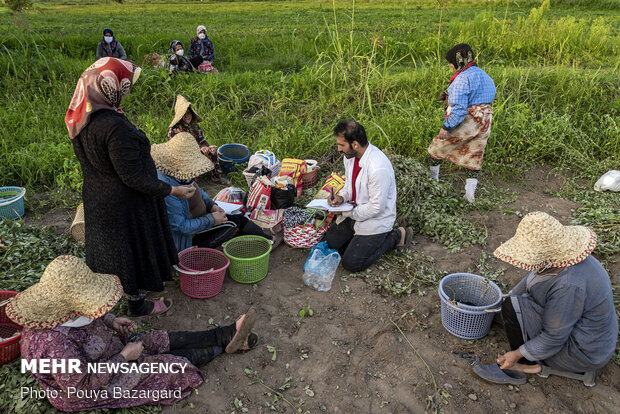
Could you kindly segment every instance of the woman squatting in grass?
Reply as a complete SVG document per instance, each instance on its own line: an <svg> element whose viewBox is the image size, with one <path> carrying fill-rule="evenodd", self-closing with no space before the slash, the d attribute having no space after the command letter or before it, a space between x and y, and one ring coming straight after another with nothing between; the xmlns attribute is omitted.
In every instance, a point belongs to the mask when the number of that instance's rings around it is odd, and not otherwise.
<svg viewBox="0 0 620 414"><path fill-rule="evenodd" d="M147 334L135 334L136 326L131 320L108 313L124 293L118 276L93 272L82 260L73 256L59 256L48 265L39 282L17 295L6 307L7 316L24 327L21 348L22 358L35 366L41 360L71 362L78 370L59 369L46 372L35 369L30 371L43 389L50 403L59 410L71 412L101 408L124 408L145 405L171 405L187 397L203 383L203 375L199 368L224 352L231 353L250 349L257 345L258 337L251 331L257 314L251 309L233 324L204 331L177 331L155 330Z"/></svg>
<svg viewBox="0 0 620 414"><path fill-rule="evenodd" d="M97 60L106 57L112 57L124 60L127 60L127 56L122 44L115 39L112 29L106 28L103 32L103 37L97 46L96 57Z"/></svg>
<svg viewBox="0 0 620 414"><path fill-rule="evenodd" d="M217 152L217 146L213 145L209 145L205 138L201 128L198 123L202 121L201 117L197 115L193 108L191 103L185 99L182 95L177 95L175 106L175 112L174 117L169 126L168 133L168 141L177 134L183 132L190 133L195 139L199 145L201 152L212 161L214 167L211 173L213 182L220 182L225 185L229 184L229 180L222 176L222 172L219 164Z"/></svg>
<svg viewBox="0 0 620 414"><path fill-rule="evenodd" d="M470 46L466 44L458 44L449 50L445 57L454 71L447 91L448 106L446 112L446 118L438 135L434 138L429 147L431 177L438 181L441 160L445 159L468 169L468 176L465 187L466 192L464 197L468 202L473 203L484 152L490 133L492 121L492 114L491 104L495 98L496 89L492 79L482 70L476 66L473 52Z"/></svg>

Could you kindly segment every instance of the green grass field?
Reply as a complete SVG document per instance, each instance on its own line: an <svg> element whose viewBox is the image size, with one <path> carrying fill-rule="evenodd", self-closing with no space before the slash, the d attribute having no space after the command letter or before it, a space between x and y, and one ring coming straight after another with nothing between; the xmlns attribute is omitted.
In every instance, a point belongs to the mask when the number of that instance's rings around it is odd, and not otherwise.
<svg viewBox="0 0 620 414"><path fill-rule="evenodd" d="M186 94L203 116L207 139L213 143L242 142L254 149L271 148L279 155L317 157L334 145L329 132L338 118L358 118L367 128L373 142L398 153L424 160L427 145L442 124L442 110L435 97L447 87L451 71L441 56L456 42L469 42L478 54L478 64L493 77L498 88L493 129L485 160L487 170L502 171L541 163L564 167L591 180L618 163L620 158L619 97L620 8L615 1L556 1L542 6L536 1L472 1L450 2L449 9L437 7L437 2L304 1L300 2L172 2L149 4L138 2L39 2L22 14L13 15L7 8L0 8L0 132L0 185L80 189L81 175L64 124L64 115L79 74L94 60L95 48L104 27L112 27L131 59L140 64L145 53L166 53L169 41L176 38L188 44L198 24L205 24L217 50L214 65L222 72L216 76L193 75L173 77L148 67L123 105L129 117L156 142L164 140L176 93Z"/></svg>

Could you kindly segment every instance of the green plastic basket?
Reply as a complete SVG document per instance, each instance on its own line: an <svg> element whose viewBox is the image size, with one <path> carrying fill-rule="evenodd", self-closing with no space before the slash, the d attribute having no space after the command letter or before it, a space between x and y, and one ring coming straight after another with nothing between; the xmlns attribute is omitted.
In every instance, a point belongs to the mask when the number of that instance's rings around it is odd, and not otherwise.
<svg viewBox="0 0 620 414"><path fill-rule="evenodd" d="M269 262L269 256L272 249L272 243L267 239L263 237L251 235L247 235L234 238L223 244L224 253L230 260L229 270L232 279L240 283L256 283L265 278L268 272Z"/></svg>

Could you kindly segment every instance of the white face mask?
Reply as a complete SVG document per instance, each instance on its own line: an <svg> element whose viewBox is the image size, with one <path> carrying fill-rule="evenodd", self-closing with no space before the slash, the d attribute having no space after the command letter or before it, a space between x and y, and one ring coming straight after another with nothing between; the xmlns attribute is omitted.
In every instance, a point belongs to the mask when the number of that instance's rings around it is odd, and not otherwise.
<svg viewBox="0 0 620 414"><path fill-rule="evenodd" d="M104 39L106 43L111 43L113 41L113 37L111 36L104 36Z"/></svg>
<svg viewBox="0 0 620 414"><path fill-rule="evenodd" d="M203 39L207 36L203 33L199 33L201 34L198 34L198 38L201 39Z"/></svg>
<svg viewBox="0 0 620 414"><path fill-rule="evenodd" d="M182 56L184 55L184 51L183 49L179 49L181 50L177 50L175 53L177 54L175 55Z"/></svg>

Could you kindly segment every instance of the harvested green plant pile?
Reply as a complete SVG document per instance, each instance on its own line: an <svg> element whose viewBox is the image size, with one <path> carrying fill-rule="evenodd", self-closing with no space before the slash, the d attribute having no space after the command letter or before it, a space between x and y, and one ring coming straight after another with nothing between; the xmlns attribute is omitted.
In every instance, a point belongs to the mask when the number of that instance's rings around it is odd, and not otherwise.
<svg viewBox="0 0 620 414"><path fill-rule="evenodd" d="M613 255L620 254L620 197L617 193L607 192L599 193L594 191L590 191L583 194L580 194L575 197L576 201L582 202L582 206L576 209L573 213L571 223L577 225L583 225L591 227L597 235L597 245L593 253L599 255L607 259L612 257Z"/></svg>
<svg viewBox="0 0 620 414"><path fill-rule="evenodd" d="M441 243L452 253L474 244L485 245L486 241L486 231L478 227L464 216L471 208L462 198L462 194L449 183L443 181L437 182L429 177L428 168L417 160L399 155L389 155L396 175L396 184L398 189L397 210L400 224L412 226L416 232L424 234Z"/></svg>
<svg viewBox="0 0 620 414"><path fill-rule="evenodd" d="M0 253L0 289L22 291L38 281L46 266L56 257L62 255L72 255L83 258L84 254L84 249L83 245L55 232L53 228L49 227L40 228L32 226L27 226L21 222L1 219L0 224L0 236L5 246Z"/></svg>

